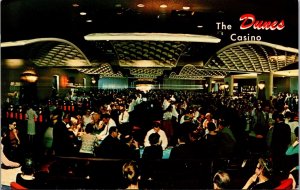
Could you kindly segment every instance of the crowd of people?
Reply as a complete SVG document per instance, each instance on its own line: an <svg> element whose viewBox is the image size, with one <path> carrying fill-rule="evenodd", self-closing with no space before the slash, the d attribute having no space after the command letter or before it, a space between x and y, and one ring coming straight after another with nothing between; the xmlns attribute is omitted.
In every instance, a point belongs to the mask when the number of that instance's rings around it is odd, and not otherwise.
<svg viewBox="0 0 300 190"><path fill-rule="evenodd" d="M2 137L3 153L8 159L21 165L26 165L25 157L29 155L37 162L41 164L59 157L99 158L134 160L123 167L124 176L129 180L129 188L138 186L138 178L132 170L137 168L134 161L141 159L155 160L162 159L164 150L171 149L169 157L170 160L198 159L213 160L219 158L246 158L250 155L257 155L258 163L254 174L245 184L241 184L240 188L247 189L259 188L258 184L265 183L270 177L267 173L273 176L289 176L293 181L293 187L298 187L298 178L297 174L298 168L298 100L296 95L285 94L281 93L267 101L258 100L254 95L248 94L233 96L224 96L220 94L213 94L191 91L152 90L146 93L134 90L127 89L118 91L110 90L101 90L96 93L84 94L84 98L89 99L90 105L77 107L74 112L64 111L53 103L45 105L48 109L44 116L44 120L40 125L35 125L36 112L33 105L27 105L28 109L26 116L26 122L18 123L14 120L9 120L2 122ZM229 176L224 170L214 176L213 183L215 188L222 188L225 183L220 184L220 180L230 182ZM79 94L71 97L67 95L66 100L71 99L76 102L80 102L82 98ZM269 181L268 187L279 185L277 183ZM88 172L85 177L90 178ZM267 159L271 160L269 165ZM22 179L19 174L18 179Z"/></svg>

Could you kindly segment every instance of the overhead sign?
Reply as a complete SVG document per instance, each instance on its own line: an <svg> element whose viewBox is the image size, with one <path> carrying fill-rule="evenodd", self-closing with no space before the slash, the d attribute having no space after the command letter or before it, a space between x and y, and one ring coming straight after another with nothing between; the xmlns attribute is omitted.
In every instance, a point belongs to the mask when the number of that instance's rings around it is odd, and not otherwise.
<svg viewBox="0 0 300 190"><path fill-rule="evenodd" d="M226 31L235 31L230 34L229 37L232 42L243 41L264 41L262 36L256 33L254 34L253 30L257 31L261 30L262 31L275 31L275 30L279 31L284 29L285 27L285 23L284 19L280 20L258 20L254 14L247 13L243 14L239 17L240 24L239 27L239 30L235 29L233 24L230 24L223 21L221 22L216 22L216 26L217 30L221 32ZM249 31L249 33L243 34L237 33L240 31Z"/></svg>

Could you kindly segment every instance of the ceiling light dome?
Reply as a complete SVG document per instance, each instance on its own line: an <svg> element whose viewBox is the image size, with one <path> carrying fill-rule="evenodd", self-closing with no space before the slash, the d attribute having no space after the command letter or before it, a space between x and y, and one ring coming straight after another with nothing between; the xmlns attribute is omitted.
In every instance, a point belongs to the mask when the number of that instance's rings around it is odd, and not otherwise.
<svg viewBox="0 0 300 190"><path fill-rule="evenodd" d="M29 70L25 70L21 75L20 80L26 82L31 83L35 83L38 79L38 77L34 69L27 69Z"/></svg>
<svg viewBox="0 0 300 190"><path fill-rule="evenodd" d="M167 5L166 4L162 4L161 3L160 8L167 8Z"/></svg>
<svg viewBox="0 0 300 190"><path fill-rule="evenodd" d="M142 8L146 6L143 4L138 4L137 7Z"/></svg>

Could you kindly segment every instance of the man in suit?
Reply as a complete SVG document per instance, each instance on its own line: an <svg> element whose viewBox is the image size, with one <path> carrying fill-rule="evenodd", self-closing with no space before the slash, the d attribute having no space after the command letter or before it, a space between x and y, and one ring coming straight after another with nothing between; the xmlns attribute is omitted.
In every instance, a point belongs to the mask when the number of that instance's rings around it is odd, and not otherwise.
<svg viewBox="0 0 300 190"><path fill-rule="evenodd" d="M169 159L193 159L194 157L194 152L198 150L193 150L193 147L189 144L188 143L188 136L184 135L180 135L178 138L178 145L176 146L171 150Z"/></svg>
<svg viewBox="0 0 300 190"><path fill-rule="evenodd" d="M271 146L271 154L273 162L273 166L274 172L281 172L285 167L285 153L288 147L291 140L291 133L289 125L288 125L284 122L284 118L283 114L275 113L273 117L275 121L272 137Z"/></svg>
<svg viewBox="0 0 300 190"><path fill-rule="evenodd" d="M107 158L121 158L122 156L122 150L123 146L118 137L119 136L119 132L116 126L113 126L109 128L109 135L104 139L99 147L95 149L96 157Z"/></svg>
<svg viewBox="0 0 300 190"><path fill-rule="evenodd" d="M53 147L56 156L65 156L69 155L69 151L72 150L72 146L70 140L69 142L68 134L68 130L66 126L66 125L69 121L69 114L64 114L63 119L62 116L62 111L58 111L58 112L55 111L54 115L57 115L57 122L56 120L54 124L53 122Z"/></svg>

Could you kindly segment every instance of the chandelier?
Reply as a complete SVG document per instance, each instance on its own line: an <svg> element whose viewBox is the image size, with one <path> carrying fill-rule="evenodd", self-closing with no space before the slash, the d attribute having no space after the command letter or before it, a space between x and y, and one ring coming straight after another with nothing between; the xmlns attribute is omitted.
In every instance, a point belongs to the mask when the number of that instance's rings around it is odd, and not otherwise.
<svg viewBox="0 0 300 190"><path fill-rule="evenodd" d="M37 81L38 77L35 71L36 70L30 69L26 70L21 74L20 80L26 82L31 83L35 83Z"/></svg>

